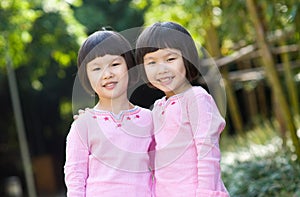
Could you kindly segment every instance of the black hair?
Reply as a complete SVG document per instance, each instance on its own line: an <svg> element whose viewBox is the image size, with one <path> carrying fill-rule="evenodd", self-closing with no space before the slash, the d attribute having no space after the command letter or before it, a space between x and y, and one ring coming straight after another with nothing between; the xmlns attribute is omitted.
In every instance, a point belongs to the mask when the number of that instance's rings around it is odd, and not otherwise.
<svg viewBox="0 0 300 197"><path fill-rule="evenodd" d="M160 49L168 48L172 48L180 50L182 54L184 65L186 69L186 77L189 82L193 81L199 77L199 72L197 68L199 65L199 58L196 46L194 40L190 34L185 28L178 24L173 22L157 22L151 26L144 29L138 38L136 44L136 60L139 65L144 64L144 56L148 53L154 52ZM142 68L142 77L146 80L145 74L145 70Z"/></svg>
<svg viewBox="0 0 300 197"><path fill-rule="evenodd" d="M78 73L80 81L86 91L92 95L96 94L95 93L91 86L90 82L87 75L87 69L86 67L87 63L98 57L105 56L106 54L115 55L119 55L124 58L127 65L127 69L129 70L135 66L136 66L135 58L134 57L132 48L129 42L120 34L114 31L106 30L97 31L90 35L83 43L80 48L78 52L77 64L78 68ZM129 86L135 83L138 79L138 75L131 72L129 72Z"/></svg>

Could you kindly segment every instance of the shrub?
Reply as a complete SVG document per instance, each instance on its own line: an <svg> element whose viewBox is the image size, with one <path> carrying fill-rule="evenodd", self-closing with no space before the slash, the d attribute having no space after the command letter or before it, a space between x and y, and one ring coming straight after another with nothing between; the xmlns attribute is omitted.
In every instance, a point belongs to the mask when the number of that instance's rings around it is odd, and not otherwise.
<svg viewBox="0 0 300 197"><path fill-rule="evenodd" d="M224 164L223 169L223 179L226 186L231 196L232 197L266 197L270 196L275 197L296 197L300 196L300 164L291 160L291 154L283 151L278 151L267 156L257 157L252 157L252 159L247 161L238 161L232 164Z"/></svg>

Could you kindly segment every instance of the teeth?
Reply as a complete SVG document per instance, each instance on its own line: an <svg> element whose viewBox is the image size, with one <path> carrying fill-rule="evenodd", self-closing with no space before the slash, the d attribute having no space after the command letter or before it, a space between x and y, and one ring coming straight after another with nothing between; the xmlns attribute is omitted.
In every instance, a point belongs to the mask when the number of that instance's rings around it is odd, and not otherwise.
<svg viewBox="0 0 300 197"><path fill-rule="evenodd" d="M165 77L167 78L162 78L158 80L161 82L165 82L171 80L171 77Z"/></svg>
<svg viewBox="0 0 300 197"><path fill-rule="evenodd" d="M105 84L104 87L110 87L114 86L114 83L107 83L109 84Z"/></svg>

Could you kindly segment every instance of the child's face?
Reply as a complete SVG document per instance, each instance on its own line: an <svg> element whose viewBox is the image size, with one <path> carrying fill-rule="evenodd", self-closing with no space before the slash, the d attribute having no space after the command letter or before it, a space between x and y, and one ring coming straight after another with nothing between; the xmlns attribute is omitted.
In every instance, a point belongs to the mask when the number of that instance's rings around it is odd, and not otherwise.
<svg viewBox="0 0 300 197"><path fill-rule="evenodd" d="M183 60L182 56L181 51L176 49L170 48L163 48L165 49L160 49L154 52L148 53L143 57L145 70L148 79L151 84L165 93L167 97L180 93L186 90L190 87L190 83L186 79L186 71Z"/></svg>
<svg viewBox="0 0 300 197"><path fill-rule="evenodd" d="M96 92L100 99L111 99L116 98L127 95L128 79L127 65L125 60L122 56L114 55L108 55L100 57L95 58L87 64L87 75L93 89Z"/></svg>

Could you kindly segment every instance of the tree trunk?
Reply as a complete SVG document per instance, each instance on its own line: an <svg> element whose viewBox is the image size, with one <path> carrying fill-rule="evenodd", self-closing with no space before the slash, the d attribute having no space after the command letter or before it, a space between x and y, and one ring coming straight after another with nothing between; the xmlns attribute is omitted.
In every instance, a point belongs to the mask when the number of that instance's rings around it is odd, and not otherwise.
<svg viewBox="0 0 300 197"><path fill-rule="evenodd" d="M225 85L225 89L227 96L226 94L228 101L228 106L232 119L232 123L234 128L237 133L242 134L243 132L243 126L240 111L237 102L236 97L233 90L232 91L232 86L230 80L228 76L228 71L226 67L224 67L221 71L222 75ZM208 51L212 57L217 58L221 57L220 47L219 44L218 39L217 32L214 26L210 24L210 26L207 30L206 35L207 41ZM218 94L217 96L217 100L223 97L218 97Z"/></svg>
<svg viewBox="0 0 300 197"><path fill-rule="evenodd" d="M282 61L284 70L284 74L287 88L289 99L292 107L293 113L297 118L299 114L299 109L298 96L297 89L295 83L293 79L293 72L292 72L288 53L284 52L280 54ZM283 40L279 43L283 46L285 45L285 42Z"/></svg>
<svg viewBox="0 0 300 197"><path fill-rule="evenodd" d="M255 0L247 0L247 6L250 17L253 21L254 26L256 31L257 43L260 50L263 65L264 65L267 77L271 85L273 92L278 100L279 106L285 122L290 133L295 150L295 152L297 155L298 161L300 161L300 144L299 139L297 136L295 124L286 100L284 96L284 93L282 88L280 82L273 58L265 37L265 33L263 29L261 21L259 20L257 8L257 4Z"/></svg>
<svg viewBox="0 0 300 197"><path fill-rule="evenodd" d="M19 98L17 83L17 82L14 70L12 64L12 60L10 54L8 53L9 49L7 45L6 52L6 64L9 86L12 101L15 119L19 145L25 177L28 195L30 197L35 197L37 196L35 187L34 178L32 167L30 154L28 146L26 134L22 114L21 106Z"/></svg>
<svg viewBox="0 0 300 197"><path fill-rule="evenodd" d="M267 102L265 90L265 86L263 81L260 81L258 84L257 88L256 89L256 93L258 101L259 110L259 114L261 114L262 118L267 118L268 116Z"/></svg>
<svg viewBox="0 0 300 197"><path fill-rule="evenodd" d="M258 113L258 111L257 100L255 92L256 87L254 87L250 84L243 87L243 95L244 105L247 111L246 114L248 118L247 123L251 127L255 124ZM248 61L237 61L239 70L247 69L251 69L251 61L247 60ZM248 83L252 83L250 82L245 82Z"/></svg>

